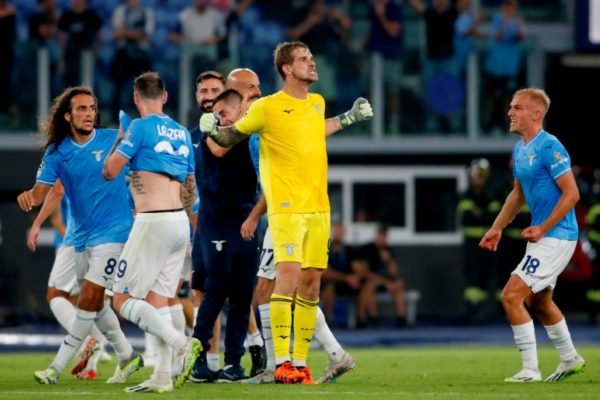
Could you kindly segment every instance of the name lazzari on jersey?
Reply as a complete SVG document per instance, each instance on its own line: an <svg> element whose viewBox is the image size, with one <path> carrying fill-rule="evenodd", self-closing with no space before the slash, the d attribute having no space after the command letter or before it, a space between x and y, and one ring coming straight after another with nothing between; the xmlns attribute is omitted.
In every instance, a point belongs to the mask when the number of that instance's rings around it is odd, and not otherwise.
<svg viewBox="0 0 600 400"><path fill-rule="evenodd" d="M156 127L158 135L162 137L166 137L172 140L185 140L186 137L185 132L183 129L170 128L165 125L157 125Z"/></svg>

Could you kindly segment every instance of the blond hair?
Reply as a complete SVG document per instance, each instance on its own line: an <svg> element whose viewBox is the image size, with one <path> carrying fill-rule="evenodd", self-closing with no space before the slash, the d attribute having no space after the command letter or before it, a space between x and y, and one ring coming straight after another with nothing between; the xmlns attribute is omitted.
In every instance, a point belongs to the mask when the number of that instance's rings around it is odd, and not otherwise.
<svg viewBox="0 0 600 400"><path fill-rule="evenodd" d="M522 96L528 96L529 99L537 103L543 107L543 114L546 114L550 106L551 101L549 97L546 92L542 89L538 88L525 88L519 90L515 92L513 97Z"/></svg>

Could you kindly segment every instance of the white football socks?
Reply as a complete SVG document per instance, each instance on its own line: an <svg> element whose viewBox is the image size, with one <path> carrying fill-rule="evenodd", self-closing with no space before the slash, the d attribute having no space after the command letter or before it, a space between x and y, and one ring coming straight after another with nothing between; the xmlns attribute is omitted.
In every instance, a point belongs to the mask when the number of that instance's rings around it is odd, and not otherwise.
<svg viewBox="0 0 600 400"><path fill-rule="evenodd" d="M339 362L342 358L344 354L344 350L334 336L327 324L323 312L319 306L317 309L317 317L314 335L315 339L321 344L327 353L330 360L334 362Z"/></svg>
<svg viewBox="0 0 600 400"><path fill-rule="evenodd" d="M570 333L565 320L564 317L561 321L553 325L545 326L545 328L549 337L558 351L561 359L563 361L571 360L577 353L572 341Z"/></svg>
<svg viewBox="0 0 600 400"><path fill-rule="evenodd" d="M267 362L266 369L269 370L274 371L276 366L275 361L274 347L273 342L271 326L270 313L270 305L269 303L260 305L258 307L261 321L264 344L266 350L267 358Z"/></svg>
<svg viewBox="0 0 600 400"><path fill-rule="evenodd" d="M513 331L514 338L516 345L520 352L524 369L525 368L537 371L538 369L538 360L534 325L532 320L524 324L511 326Z"/></svg>

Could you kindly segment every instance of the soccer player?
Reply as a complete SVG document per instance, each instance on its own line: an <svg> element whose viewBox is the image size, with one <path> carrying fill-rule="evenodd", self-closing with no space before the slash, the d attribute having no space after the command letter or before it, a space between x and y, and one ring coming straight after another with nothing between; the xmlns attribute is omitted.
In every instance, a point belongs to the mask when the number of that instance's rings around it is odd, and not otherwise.
<svg viewBox="0 0 600 400"><path fill-rule="evenodd" d="M215 115L205 113L200 121L201 132L210 132L212 138L221 146L230 147L257 131L260 136L260 173L267 204L269 225L272 235L277 277L271 301L271 322L276 360L275 381L283 383L314 383L306 361L316 322L320 281L323 269L327 267L327 251L330 229L330 211L327 190L327 160L325 137L353 123L371 118L372 111L367 99L357 99L351 110L337 117L324 120L325 106L322 96L308 92L309 85L319 80L314 59L308 47L300 42L285 42L277 46L274 56L275 66L285 82L283 90L254 102L244 117L234 125L217 127ZM292 364L289 352L292 323L292 304L294 293L296 297L294 317L294 359Z"/></svg>
<svg viewBox="0 0 600 400"><path fill-rule="evenodd" d="M578 239L578 229L573 208L579 199L579 194L571 167L569 154L558 139L543 129L543 122L551 101L543 89L527 88L516 91L513 96L508 113L511 131L522 137L513 150L513 164L514 186L492 226L480 241L480 246L491 251L496 251L504 229L513 219L525 203L530 207L532 218L531 226L522 230L523 237L528 241L525 256L512 273L502 292L502 303L512 327L515 341L521 355L523 368L513 376L504 380L508 382L533 382L542 380L538 362L534 325L528 309L538 315L560 356L560 363L554 372L544 380L550 382L559 381L584 370L585 362L575 349L564 317L552 298L557 279L571 258Z"/></svg>
<svg viewBox="0 0 600 400"><path fill-rule="evenodd" d="M190 236L189 216L194 200L194 164L193 147L187 130L162 112L168 96L162 79L155 71L140 74L134 81L134 102L142 118L132 120L124 137L119 137L105 162L102 174L105 179L111 180L120 175L127 164L131 170L131 189L137 214L129 237L117 266L113 298L115 307L124 318L136 324L142 329L158 337L154 372L150 378L136 386L126 388L125 392L169 392L173 390L171 375L172 347L178 355L184 354L182 371L176 383L179 388L185 383L191 371L193 364L201 349L200 343L195 339L187 337L173 328L167 300L175 296Z"/></svg>
<svg viewBox="0 0 600 400"><path fill-rule="evenodd" d="M267 362L265 370L261 373L242 382L249 384L257 384L274 383L275 358L274 354L269 301L275 286L276 271L273 257L274 251L270 229L267 229L265 235L260 257L259 269L257 274L258 282L256 289L256 297L258 305L267 355ZM337 378L355 368L356 363L349 353L344 350L335 337L327 324L324 314L319 306L317 310L317 319L313 337L322 345L328 356L329 361L324 374L316 383L327 383L332 382Z"/></svg>
<svg viewBox="0 0 600 400"><path fill-rule="evenodd" d="M27 236L27 245L30 251L35 252L41 227L48 217L55 230L55 246L56 256L50 273L46 298L52 312L59 323L68 332L76 317L76 306L80 288L75 267L76 259L73 244L73 231L68 198L64 194L64 188L58 179L48 193L33 223ZM103 349L106 340L94 323L90 331L90 338L79 348L79 360L70 373L83 380L94 380L97 375L97 361L102 357Z"/></svg>
<svg viewBox="0 0 600 400"><path fill-rule="evenodd" d="M244 353L244 339L246 335L258 261L257 238L244 241L240 234L240 227L257 202L257 179L250 155L248 144L244 143L223 153L214 154L207 142L213 140L208 138L197 148L198 158L202 160L201 173L198 180L201 201L198 217L198 226L199 242L204 259L207 273L206 293L198 313L194 334L207 349L214 322L220 313L227 298L230 299L225 338L225 366L217 378L218 382L226 383L238 381L245 378L244 370L241 366L241 358ZM240 118L241 112L242 96L232 89L227 89L215 99L213 110L219 113L220 122L228 126ZM210 381L211 375L206 369L205 353L201 353L190 379L197 382Z"/></svg>
<svg viewBox="0 0 600 400"><path fill-rule="evenodd" d="M42 384L56 384L62 371L90 332L94 323L112 344L120 363L115 374L108 382L123 381L144 364L141 356L134 351L121 330L116 314L104 301L105 288L111 288L119 256L131 228L132 214L129 205L124 173L118 174L113 182L105 182L100 175L103 162L117 136L118 131L97 128L99 121L96 98L90 88L83 87L67 88L54 102L47 122L41 126L48 137L42 162L37 174L37 181L31 190L24 192L17 197L20 208L27 212L41 203L57 180L61 182L71 205L72 227L71 240L67 242L72 248L61 269L76 272L78 281L83 281L74 320L68 328L69 332L49 368L34 373L35 380Z"/></svg>

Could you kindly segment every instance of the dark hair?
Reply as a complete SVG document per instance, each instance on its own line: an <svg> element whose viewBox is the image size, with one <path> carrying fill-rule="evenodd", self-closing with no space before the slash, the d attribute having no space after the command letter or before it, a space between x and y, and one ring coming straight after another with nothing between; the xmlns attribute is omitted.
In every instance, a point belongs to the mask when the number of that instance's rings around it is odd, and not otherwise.
<svg viewBox="0 0 600 400"><path fill-rule="evenodd" d="M216 79L220 81L225 87L225 80L224 76L220 73L216 71L210 70L201 73L197 76L196 81L196 86L200 83L205 80L212 79Z"/></svg>
<svg viewBox="0 0 600 400"><path fill-rule="evenodd" d="M221 93L214 99L213 104L215 104L220 101L224 101L225 103L230 104L234 101L242 102L243 100L243 96L237 91L233 89L227 89Z"/></svg>
<svg viewBox="0 0 600 400"><path fill-rule="evenodd" d="M295 41L293 42L285 42L278 44L274 52L274 65L277 72L279 73L283 80L285 80L285 74L282 69L283 65L289 65L293 63L294 59L292 55L293 51L299 48L309 49L307 45L299 41Z"/></svg>
<svg viewBox="0 0 600 400"><path fill-rule="evenodd" d="M164 93L166 89L165 84L160 75L156 72L145 72L135 78L134 83L134 89L142 98L151 99L159 99Z"/></svg>
<svg viewBox="0 0 600 400"><path fill-rule="evenodd" d="M100 126L100 112L97 107L98 101L91 88L84 86L70 87L65 90L58 96L54 99L47 119L39 124L40 131L47 136L47 140L44 145L44 149L48 149L53 144L57 145L61 143L64 138L71 135L71 126L69 122L65 120L64 115L71 112L71 101L75 96L82 95L86 95L90 96L94 99L94 103L96 107L96 118L93 124L95 128Z"/></svg>

